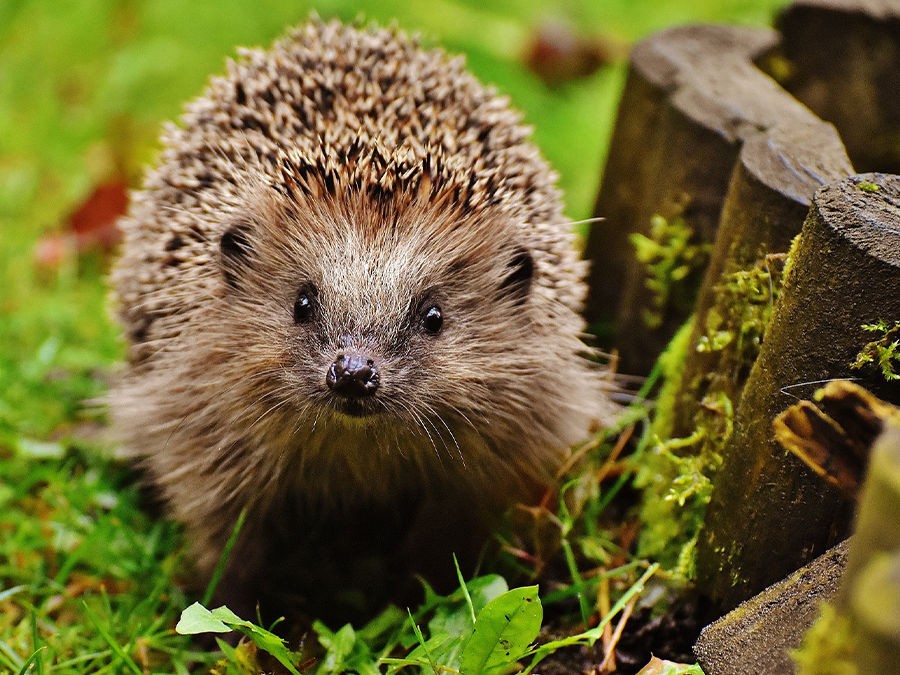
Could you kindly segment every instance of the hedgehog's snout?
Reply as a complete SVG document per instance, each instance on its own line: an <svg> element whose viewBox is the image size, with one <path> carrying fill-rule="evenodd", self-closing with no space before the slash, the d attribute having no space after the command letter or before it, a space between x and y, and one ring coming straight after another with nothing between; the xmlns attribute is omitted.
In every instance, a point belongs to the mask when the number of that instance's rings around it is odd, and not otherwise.
<svg viewBox="0 0 900 675"><path fill-rule="evenodd" d="M372 358L364 354L356 353L345 353L338 355L328 368L326 376L326 383L329 389L336 395L350 399L361 399L374 395L379 385L380 377L376 363Z"/></svg>

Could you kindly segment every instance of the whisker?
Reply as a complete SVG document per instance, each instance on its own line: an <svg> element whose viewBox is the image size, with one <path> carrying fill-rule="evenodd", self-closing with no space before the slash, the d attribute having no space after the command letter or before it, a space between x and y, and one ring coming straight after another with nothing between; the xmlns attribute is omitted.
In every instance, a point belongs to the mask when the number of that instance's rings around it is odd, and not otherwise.
<svg viewBox="0 0 900 675"><path fill-rule="evenodd" d="M424 431L432 446L436 456L440 461L441 459L440 453L431 432L425 424L425 418L409 404L402 402L397 403L415 420L418 425ZM437 428L433 429L437 434Z"/></svg>

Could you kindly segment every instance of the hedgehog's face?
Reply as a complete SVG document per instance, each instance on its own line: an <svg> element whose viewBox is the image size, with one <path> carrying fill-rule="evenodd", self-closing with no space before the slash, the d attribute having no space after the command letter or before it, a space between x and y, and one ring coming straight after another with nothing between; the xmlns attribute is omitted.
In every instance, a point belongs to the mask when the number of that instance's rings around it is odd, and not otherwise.
<svg viewBox="0 0 900 675"><path fill-rule="evenodd" d="M534 335L533 256L515 239L513 227L472 228L435 232L425 225L372 231L353 223L332 221L327 228L298 226L295 221L277 228L241 225L228 230L220 242L223 279L233 300L264 314L272 329L247 331L245 340L278 341L264 349L243 349L242 354L280 352L278 392L290 398L309 420L325 417L348 425L399 425L437 436L461 420L470 425L490 416L499 396L504 400L504 410L511 410L511 401L520 401L524 412L528 409L528 378L537 367L528 360Z"/></svg>

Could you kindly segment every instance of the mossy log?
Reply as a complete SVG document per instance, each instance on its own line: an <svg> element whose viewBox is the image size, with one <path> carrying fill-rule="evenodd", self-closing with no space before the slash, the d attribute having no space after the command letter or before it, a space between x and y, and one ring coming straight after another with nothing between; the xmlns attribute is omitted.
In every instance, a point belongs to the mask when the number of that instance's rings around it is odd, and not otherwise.
<svg viewBox="0 0 900 675"><path fill-rule="evenodd" d="M598 334L619 350L621 373L645 374L673 334L691 313L704 272L707 253L714 239L729 180L743 140L778 127L820 124L817 117L752 64L755 59L771 51L779 38L774 31L715 25L695 25L670 29L651 36L634 47L595 213L606 220L592 226L587 246L587 258L596 261L591 273L587 317ZM658 248L662 257L653 275L648 275L648 264L637 259L634 236ZM614 324L615 336L604 335Z"/></svg>
<svg viewBox="0 0 900 675"><path fill-rule="evenodd" d="M852 507L838 492L778 445L772 436L772 419L822 380L852 377L890 403L900 401L900 383L888 380L873 363L857 371L850 368L872 337L862 326L900 320L900 177L871 174L850 178L818 190L789 263L784 285L758 358L750 374L735 420L734 432L725 449L723 465L717 475L698 548L698 587L722 613L792 572L848 535Z"/></svg>
<svg viewBox="0 0 900 675"><path fill-rule="evenodd" d="M764 64L794 96L823 118L835 124L858 171L900 172L900 34L900 3L896 0L796 0L778 17L777 26L783 36L781 46Z"/></svg>
<svg viewBox="0 0 900 675"><path fill-rule="evenodd" d="M696 304L695 317L686 360L674 399L671 429L661 430L671 437L683 437L693 432L698 425L697 415L707 396L730 401L729 409L737 409L743 386L756 357L779 285L783 259L793 239L800 231L814 193L824 184L838 181L853 172L838 134L830 124L818 123L780 126L749 137L743 145L729 185L711 259Z"/></svg>
<svg viewBox="0 0 900 675"><path fill-rule="evenodd" d="M837 656L848 658L856 651L861 660L880 648L900 649L900 634L886 640L884 627L895 626L900 632L900 579L881 579L878 593L857 589L857 583L872 560L884 553L900 552L900 409L884 402L850 381L832 381L814 394L814 401L800 400L775 420L776 435L786 448L811 460L828 460L818 464L820 476L841 465L833 459L873 457L863 490L855 535L736 608L704 629L693 649L707 675L776 674L794 672L792 654L804 644L803 664L813 667L802 672L834 673L839 670L832 661ZM829 610L808 637L803 638L819 616L822 602L832 602L838 597L838 615ZM875 661L860 662L859 673L889 672L889 668L874 667ZM864 638L868 623L876 635ZM863 649L852 650L854 642Z"/></svg>
<svg viewBox="0 0 900 675"><path fill-rule="evenodd" d="M848 550L852 544L849 539L836 546L787 578L771 586L705 628L694 646L694 651L706 675L781 675L794 672L790 651L799 647L806 632L818 616L821 603L832 600L838 593L842 577L847 564Z"/></svg>
<svg viewBox="0 0 900 675"><path fill-rule="evenodd" d="M852 170L836 132L828 123L781 126L749 137L743 145L730 182L711 258L683 350L677 357L679 367L667 372L664 388L660 393L652 433L661 443L643 460L637 483L643 490L642 517L649 525L641 531L639 552L672 564L676 550L690 543L700 525L709 495L709 484L721 462L722 451L733 431L734 415L747 377L756 358L779 289L786 253L793 238L799 233L813 195L823 183L839 180ZM684 477L695 472L696 480Z"/></svg>

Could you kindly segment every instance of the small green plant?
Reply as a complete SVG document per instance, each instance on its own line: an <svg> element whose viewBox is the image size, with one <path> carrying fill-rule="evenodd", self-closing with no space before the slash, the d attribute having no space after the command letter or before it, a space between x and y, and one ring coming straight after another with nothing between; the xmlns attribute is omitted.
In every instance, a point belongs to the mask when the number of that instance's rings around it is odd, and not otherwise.
<svg viewBox="0 0 900 675"><path fill-rule="evenodd" d="M665 383L660 394L651 431L653 437L639 465L635 485L643 490L642 520L645 524L640 536L639 554L659 560L678 576L690 579L693 574L693 548L712 491L712 479L721 464L723 449L733 433L734 410L746 378L759 353L766 329L782 284L785 254L769 255L750 266L723 275L716 288L717 302L706 313L699 338L691 336L697 318L690 320L672 341L663 359ZM689 404L692 415L689 432L682 429L673 437L676 413L683 402ZM689 377L683 369L691 350L702 356L703 373L696 367Z"/></svg>
<svg viewBox="0 0 900 675"><path fill-rule="evenodd" d="M694 571L694 546L712 491L712 479L722 462L721 449L732 435L734 410L729 398L719 391L703 398L697 418L697 428L689 436L662 440L657 437L651 442L638 471L635 481L637 487L644 489L644 500L641 517L646 524L641 534L639 552L660 560L679 578L692 579Z"/></svg>
<svg viewBox="0 0 900 675"><path fill-rule="evenodd" d="M317 673L339 673L352 671L364 674L381 672L378 666L388 666L392 673L411 666L433 672L502 673L514 670L516 662L527 654L540 629L543 613L536 586L508 589L505 581L496 574L475 578L449 596L439 596L429 588L424 606L406 616L393 606L358 631L348 624L334 632L318 620L313 625L321 651L315 663ZM226 607L209 610L197 602L183 611L175 631L183 634L240 632L259 649L271 655L293 675L300 675L297 666L308 658L301 651L291 651L282 639L270 631L237 616ZM224 642L218 641L227 661L240 672L242 653ZM407 653L401 657L389 656L398 651Z"/></svg>
<svg viewBox="0 0 900 675"><path fill-rule="evenodd" d="M860 327L866 332L879 334L878 338L868 343L864 346L850 366L854 369L861 369L867 366L877 366L885 380L890 381L900 380L900 328L900 321L895 321L892 326L886 320L880 320L873 324L865 324Z"/></svg>
<svg viewBox="0 0 900 675"><path fill-rule="evenodd" d="M447 596L439 596L426 586L426 600L419 609L405 616L393 606L357 631L349 623L334 632L319 621L313 625L321 649L313 660L304 652L290 650L284 640L269 630L237 616L225 606L210 610L197 602L184 610L176 627L179 634L240 632L250 642L234 647L217 639L224 658L219 667L227 673L247 675L259 668L256 658L244 645L249 644L273 657L292 675L299 675L302 667L322 674L353 672L368 675L383 672L382 667L392 674L408 668L435 673L498 674L516 672L521 661L529 660L525 672L530 673L539 663L558 650L575 646L591 646L602 637L606 625L639 595L659 565L648 565L640 578L630 586L598 624L588 631L536 645L543 618L543 608L536 585L509 589L504 579L496 575L486 575L461 584L457 591Z"/></svg>
<svg viewBox="0 0 900 675"><path fill-rule="evenodd" d="M205 633L226 633L237 630L252 641L256 646L274 657L293 675L301 675L295 666L300 656L288 650L283 639L271 632L239 617L225 606L210 610L196 602L183 611L176 627L176 632L185 635ZM219 641L220 646L227 654L227 645Z"/></svg>
<svg viewBox="0 0 900 675"><path fill-rule="evenodd" d="M630 237L638 261L644 265L646 273L645 286L652 294L652 306L643 310L643 320L648 327L657 328L662 324L667 310L678 285L694 272L704 267L710 248L708 244L699 244L693 240L694 231L680 215L668 219L656 213L651 219L649 235L633 233Z"/></svg>
<svg viewBox="0 0 900 675"><path fill-rule="evenodd" d="M541 626L543 612L536 585L503 591L478 610L468 589L464 584L465 603L457 607L455 612L437 612L428 625L430 637L426 640L419 626L412 625L418 644L406 657L397 659L386 658L384 662L399 669L408 665L435 672L502 673L517 669L515 664L526 655Z"/></svg>

